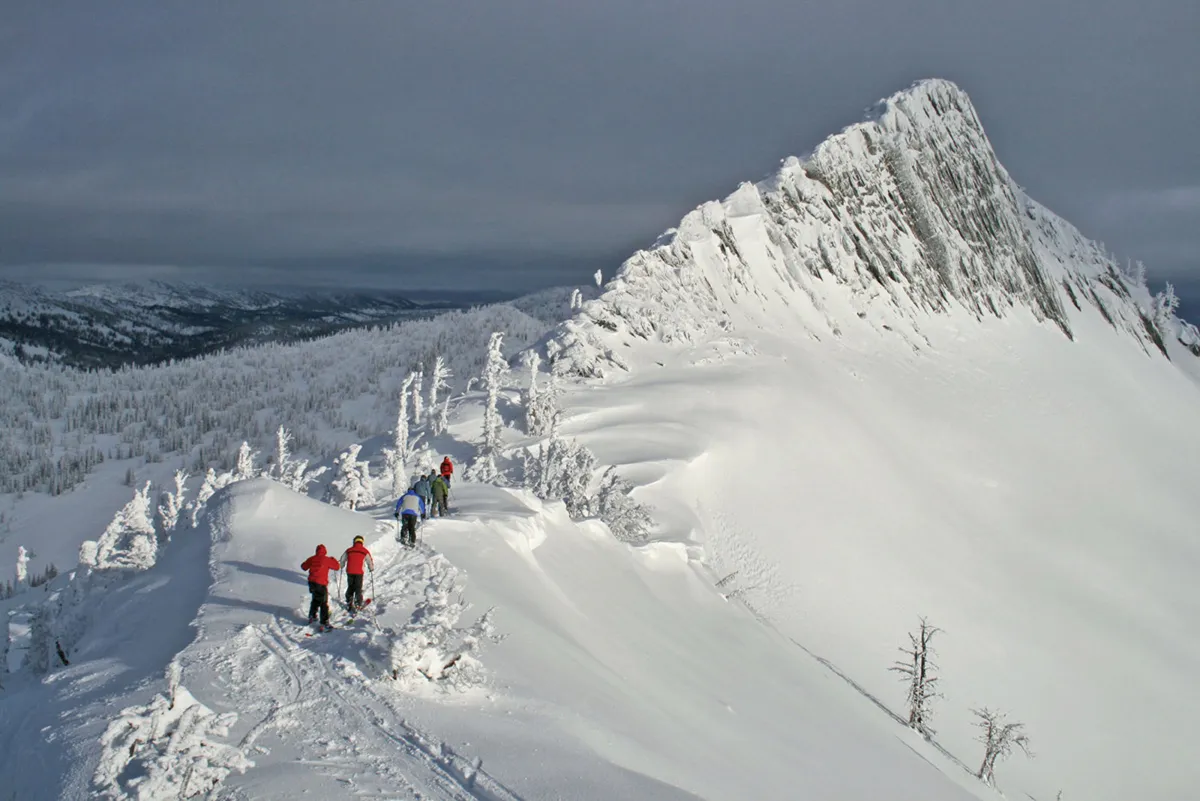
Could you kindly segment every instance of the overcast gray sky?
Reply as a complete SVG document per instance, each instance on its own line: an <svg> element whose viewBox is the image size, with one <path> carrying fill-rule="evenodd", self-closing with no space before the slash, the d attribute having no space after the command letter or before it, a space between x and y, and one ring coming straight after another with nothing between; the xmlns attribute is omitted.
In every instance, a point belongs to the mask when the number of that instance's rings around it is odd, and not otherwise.
<svg viewBox="0 0 1200 801"><path fill-rule="evenodd" d="M696 205L770 173L784 156L802 153L860 116L876 100L925 77L949 77L970 93L1004 165L1031 194L1121 255L1145 261L1154 279L1200 273L1200 3L1189 0L673 0L454 2L263 0L237 3L1 0L0 11L0 276L147 277L410 287L531 286L582 281L600 264L610 269Z"/></svg>

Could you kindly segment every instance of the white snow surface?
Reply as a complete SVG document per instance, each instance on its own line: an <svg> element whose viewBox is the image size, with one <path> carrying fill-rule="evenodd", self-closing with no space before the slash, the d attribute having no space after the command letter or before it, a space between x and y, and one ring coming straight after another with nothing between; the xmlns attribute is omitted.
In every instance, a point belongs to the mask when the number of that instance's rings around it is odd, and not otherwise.
<svg viewBox="0 0 1200 801"><path fill-rule="evenodd" d="M1179 320L1151 321L1151 296L1072 227L1027 198L997 163L966 97L947 82L929 82L886 101L870 121L847 130L769 180L699 209L652 248L639 253L542 342L564 393L559 435L576 439L635 485L634 499L652 507L656 526L649 545L620 544L599 520L571 521L562 505L519 490L454 480L452 516L422 525L418 550L397 547L388 503L351 513L258 478L233 484L212 497L199 529L178 531L149 570L126 577L97 598L70 661L42 678L14 672L0 695L0 775L17 798L130 797L153 781L181 796L194 776L218 782L211 797L241 800L328 796L442 799L928 799L1008 798L1171 801L1195 797L1194 721L1200 718L1198 617L1200 388L1195 329ZM388 646L419 622L429 587L457 571L468 626L487 610L503 640L483 643L476 655L483 681L406 683L390 678ZM371 614L333 631L306 638L307 591L299 564L321 542L337 557L361 533L376 556ZM921 615L943 630L934 643L940 679L930 743L903 726L904 684L889 670ZM970 710L987 705L1026 725L1034 758L1017 753L996 765L997 791L972 777L982 756ZM481 441L482 392L457 395L446 434L426 443L464 468ZM41 501L39 520L94 518L97 534L120 504L96 488ZM498 407L504 421L502 467L517 477L514 454L538 441L519 432L516 398L527 371L512 371ZM313 344L248 353L246 370L262 370L261 355L286 352L301 364ZM162 731L162 745L125 746L121 731ZM355 387L355 403L378 411L395 393L372 396ZM183 737L181 720L189 708L212 725ZM185 706L147 722L164 698ZM356 359L376 352L356 337Z"/></svg>
<svg viewBox="0 0 1200 801"><path fill-rule="evenodd" d="M225 778L220 797L268 799L339 793L360 797L447 799L645 799L828 798L969 799L967 775L791 643L715 590L703 566L678 547L656 546L634 553L597 524L571 522L560 503L546 504L522 492L468 484L455 493L456 515L423 525L421 548L408 552L397 546L386 506L375 511L383 521L313 501L264 478L233 484L212 500L206 529L187 532L169 546L176 555L117 593L101 612L108 622L78 647L71 666L51 676L59 706L28 705L17 726L5 725L3 767L19 797L82 798L105 791L93 775L122 775L125 751L97 753L92 744L106 716L91 704L102 695L112 714L165 691L167 662L177 664L182 688L208 711L238 714L224 744L239 747L254 766ZM480 609L495 606L505 640L484 650L490 681L476 692L401 692L371 657L376 640L406 623L434 548L466 574L466 600ZM321 542L338 555L357 533L366 536L377 561L368 591L375 612L332 632L305 637L308 596L299 565ZM52 731L51 744L23 742L19 734L45 725ZM191 629L196 638L174 655L170 643ZM42 784L61 770L61 797ZM17 770L39 754L43 771ZM14 701L45 696L29 689Z"/></svg>

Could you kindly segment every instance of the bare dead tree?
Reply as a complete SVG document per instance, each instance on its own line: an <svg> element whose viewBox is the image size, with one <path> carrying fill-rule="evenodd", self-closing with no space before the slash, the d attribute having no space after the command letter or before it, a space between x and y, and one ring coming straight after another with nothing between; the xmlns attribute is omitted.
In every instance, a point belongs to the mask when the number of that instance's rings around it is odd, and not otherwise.
<svg viewBox="0 0 1200 801"><path fill-rule="evenodd" d="M976 775L989 785L994 785L994 773L996 762L1010 755L1014 746L1019 747L1031 759L1034 755L1029 747L1029 738L1023 731L1024 723L1005 723L1005 714L985 708L971 710L980 719L975 725L981 729L981 734L975 739L985 745L985 753L979 769Z"/></svg>
<svg viewBox="0 0 1200 801"><path fill-rule="evenodd" d="M932 640L941 630L928 624L927 620L922 616L917 633L909 633L910 649L900 648L906 659L895 662L890 670L901 674L908 685L907 702L909 710L908 725L928 739L932 737L935 732L930 725L932 700L940 695L935 688L939 680L936 674L937 666L933 661Z"/></svg>

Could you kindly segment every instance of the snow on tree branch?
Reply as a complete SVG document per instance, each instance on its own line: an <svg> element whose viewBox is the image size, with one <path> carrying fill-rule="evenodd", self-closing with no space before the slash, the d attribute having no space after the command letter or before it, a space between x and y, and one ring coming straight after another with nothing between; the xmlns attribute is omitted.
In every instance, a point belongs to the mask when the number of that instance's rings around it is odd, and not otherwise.
<svg viewBox="0 0 1200 801"><path fill-rule="evenodd" d="M462 602L460 572L443 556L436 554L424 566L424 577L427 582L423 599L415 609L409 622L392 640L389 657L392 676L403 690L413 691L423 687L432 687L442 692L453 690L459 692L481 685L487 676L477 657L484 642L500 642L504 637L496 633L490 609L469 627L458 627L458 620L470 607Z"/></svg>
<svg viewBox="0 0 1200 801"><path fill-rule="evenodd" d="M217 714L200 703L181 684L177 665L173 662L168 672L168 692L156 695L147 705L126 707L101 736L101 757L92 779L94 797L115 801L129 799L136 800L209 798L231 772L243 773L254 765L242 749L225 741L238 716L233 712Z"/></svg>
<svg viewBox="0 0 1200 801"><path fill-rule="evenodd" d="M357 460L362 446L355 443L333 461L337 472L328 489L328 500L335 505L352 510L374 503L374 492L370 475L368 462Z"/></svg>
<svg viewBox="0 0 1200 801"><path fill-rule="evenodd" d="M482 382L486 393L486 401L483 419L483 438L476 459L467 471L468 477L474 480L485 483L498 483L502 477L497 464L501 452L503 423L498 410L499 394L508 369L502 350L503 332L494 332L489 341Z"/></svg>
<svg viewBox="0 0 1200 801"><path fill-rule="evenodd" d="M1005 714L985 708L971 710L979 719L975 725L982 730L976 739L985 745L985 752L976 776L993 787L995 783L994 773L996 762L1012 754L1014 746L1019 748L1031 759L1034 755L1029 747L1029 738L1023 731L1024 723L1005 723Z"/></svg>
<svg viewBox="0 0 1200 801"><path fill-rule="evenodd" d="M174 491L164 493L164 503L158 507L158 512L162 530L164 537L169 538L178 525L180 516L185 508L185 497L186 493L185 484L188 478L188 474L181 470L177 470L174 475Z"/></svg>
<svg viewBox="0 0 1200 801"><path fill-rule="evenodd" d="M936 674L937 666L932 660L933 651L930 645L933 639L941 630L928 624L926 619L921 617L918 632L909 634L911 647L898 649L905 655L905 659L897 662L889 669L900 674L908 684L906 701L909 709L908 725L929 740L936 732L930 725L932 700L940 695L935 688L939 680Z"/></svg>

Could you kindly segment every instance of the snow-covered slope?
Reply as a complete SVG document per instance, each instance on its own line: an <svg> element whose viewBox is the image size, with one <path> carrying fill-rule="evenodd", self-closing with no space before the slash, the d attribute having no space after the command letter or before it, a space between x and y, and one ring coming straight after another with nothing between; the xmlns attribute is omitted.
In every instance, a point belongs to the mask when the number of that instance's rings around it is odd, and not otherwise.
<svg viewBox="0 0 1200 801"><path fill-rule="evenodd" d="M996 782L1007 798L1174 801L1195 795L1190 734L1200 713L1196 684L1200 504L1192 487L1200 445L1199 336L1075 229L1026 197L999 166L965 94L936 80L889 98L873 115L762 182L700 207L539 342L560 380L562 415L553 436L576 440L635 484L633 498L653 507L650 541L626 545L599 519L571 520L564 505L522 490L522 453L546 443L523 422L527 372L491 393L465 387L491 325L513 325L528 343L536 326L525 312L457 315L458 330L403 327L237 353L167 368L85 376L47 368L20 382L22 413L12 418L28 447L82 448L99 436L177 438L170 452L261 437L293 419L320 429L301 450L354 433L377 470L401 372L442 354L459 359L448 430L435 435L414 418L412 440L428 446L413 470L448 452L457 462L452 516L425 525L417 552L397 549L387 506L341 511L258 478L233 484L209 500L199 529L178 529L147 572L92 571L87 566L0 604L16 637L0 705L0 771L19 797L147 797L292 798L310 794L439 799L994 799L998 793L972 777L983 756L971 710L997 707L1025 725L1035 757L1016 752L997 764ZM313 638L300 630L307 603L299 563L321 541L337 554L361 533L377 554L371 618ZM8 546L97 536L113 512L108 461L80 489L39 501L37 516L11 516ZM934 642L941 694L932 705L932 742L905 727L905 684L890 670L921 615L942 629ZM497 400L507 487L476 485L463 476L479 452L487 397ZM60 635L72 663L39 675L24 668L30 654L50 657ZM137 420L108 414L136 397ZM209 412L189 417L187 395Z"/></svg>
<svg viewBox="0 0 1200 801"><path fill-rule="evenodd" d="M137 628L108 619L74 648L72 665L55 674L57 705L22 708L18 727L5 726L5 771L34 758L64 776L62 797L117 797L118 788L156 798L181 796L190 761L198 792L213 765L241 766L222 778L222 798L288 799L315 794L428 799L517 799L878 798L966 801L969 778L961 769L892 721L793 644L720 596L699 564L677 548L659 547L632 554L600 525L573 523L558 505L505 489L467 485L456 496L457 515L422 527L423 548L409 552L397 546L385 508L375 510L381 521L321 504L262 479L233 485L212 501L205 525L174 544L176 556L133 584L111 592L98 616L134 616ZM378 673L388 640L415 620L414 607L449 574L479 611L491 607L506 639L483 650L488 680L474 691L446 694L428 683L405 692ZM306 637L307 592L297 565L322 542L338 554L356 534L364 534L376 558L373 615L317 637ZM149 727L160 692L236 718L212 735L204 767L180 734L171 761L149 762L130 732ZM21 798L54 797L40 771L14 771L12 789ZM181 634L191 629L196 638L175 656L170 647L148 648L146 632ZM51 747L19 735L44 725L55 733ZM194 591L207 583L210 541L213 584L202 597ZM91 705L101 696L111 707L107 715Z"/></svg>
<svg viewBox="0 0 1200 801"><path fill-rule="evenodd" d="M921 614L946 630L939 645L945 700L938 703L939 740L957 754L972 753L971 707L998 704L1026 722L1038 758L1004 765L1001 786L1040 797L1180 799L1195 793L1188 732L1200 712L1200 648L1195 637L1200 507L1193 485L1200 449L1200 390L1195 328L1156 308L1156 299L1068 224L1024 196L997 163L964 93L935 80L888 99L874 118L824 142L807 160L789 159L776 177L699 208L651 249L634 255L596 298L544 343L559 375L605 378L573 393L565 429L642 485L635 495L659 509L661 539L701 543L719 575L739 570L754 608L798 641L831 659L874 695L899 699L901 688L887 667Z"/></svg>

